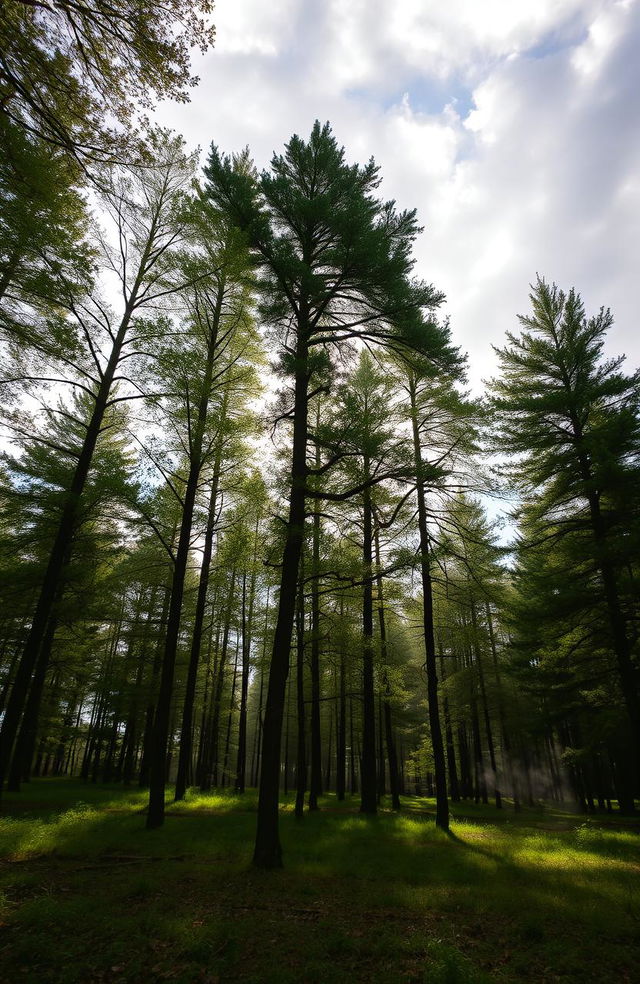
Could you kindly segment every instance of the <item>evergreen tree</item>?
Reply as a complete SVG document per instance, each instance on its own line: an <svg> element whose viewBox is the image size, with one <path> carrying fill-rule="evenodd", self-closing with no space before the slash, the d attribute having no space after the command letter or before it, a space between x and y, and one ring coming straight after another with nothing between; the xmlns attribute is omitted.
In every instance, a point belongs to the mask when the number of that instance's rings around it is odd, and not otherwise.
<svg viewBox="0 0 640 984"><path fill-rule="evenodd" d="M435 355L444 347L440 331L422 317L422 308L431 308L441 299L429 286L409 283L411 245L418 231L414 212L396 213L393 203L385 203L373 197L380 180L373 160L363 167L347 164L328 125L316 123L307 144L297 135L290 140L283 156L274 156L270 170L256 178L249 169L239 170L213 147L206 169L209 195L245 233L259 269L263 317L274 333L282 370L293 378L292 443L289 506L276 627L265 714L255 864L268 868L282 865L278 828L278 797L281 735L304 525L309 467L307 456L309 400L320 369L328 364L329 352L354 337L389 346L416 345Z"/></svg>
<svg viewBox="0 0 640 984"><path fill-rule="evenodd" d="M629 376L620 371L625 357L604 360L602 350L613 318L608 310L588 318L579 295L572 289L568 294L538 278L531 295L533 314L520 317L522 333L508 335L508 345L497 351L502 375L491 382L492 405L496 415L495 434L499 449L510 449L508 475L535 513L536 541L550 543L565 540L576 545L583 578L592 571L599 581L606 608L611 648L615 657L631 734L627 807L633 807L633 789L638 790L640 757L640 703L635 633L638 599L632 572L637 565L640 431L640 374Z"/></svg>

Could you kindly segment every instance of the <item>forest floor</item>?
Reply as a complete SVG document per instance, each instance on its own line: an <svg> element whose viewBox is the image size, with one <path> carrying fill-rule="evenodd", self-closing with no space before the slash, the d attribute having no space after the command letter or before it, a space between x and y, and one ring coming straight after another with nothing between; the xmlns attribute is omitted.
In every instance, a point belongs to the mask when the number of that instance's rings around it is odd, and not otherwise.
<svg viewBox="0 0 640 984"><path fill-rule="evenodd" d="M383 808L376 819L359 816L357 797L339 805L333 796L323 797L321 810L296 823L290 800L284 800L281 827L286 868L269 873L251 868L256 801L253 790L241 798L231 794L191 795L186 803L169 807L164 828L149 833L144 829L145 793L121 788L47 779L32 781L20 795L6 794L0 810L0 981L4 984L120 984L169 981L187 984L347 982L413 982L417 984L484 984L492 982L632 984L637 979L640 936L640 827L615 815L587 818L557 809L510 811L464 803L454 807L450 837L435 829L432 799L406 798L400 815Z"/></svg>

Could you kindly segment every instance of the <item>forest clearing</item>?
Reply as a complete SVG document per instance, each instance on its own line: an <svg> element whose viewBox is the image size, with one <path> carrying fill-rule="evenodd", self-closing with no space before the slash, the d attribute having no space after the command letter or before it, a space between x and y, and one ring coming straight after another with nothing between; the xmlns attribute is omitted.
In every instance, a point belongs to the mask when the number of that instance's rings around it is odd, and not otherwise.
<svg viewBox="0 0 640 984"><path fill-rule="evenodd" d="M8 795L0 822L2 911L0 980L40 984L79 984L156 981L296 984L339 980L443 984L629 982L636 980L640 896L638 823L616 817L585 817L557 809L526 809L518 815L464 802L455 809L449 836L435 828L433 800L407 797L399 814L385 802L376 818L359 815L357 801L322 797L321 810L296 820L290 797L281 804L281 829L288 861L286 871L265 871L250 866L256 806L256 793L192 795L184 803L168 805L165 826L149 835L144 829L144 793L62 780L34 780L20 799Z"/></svg>

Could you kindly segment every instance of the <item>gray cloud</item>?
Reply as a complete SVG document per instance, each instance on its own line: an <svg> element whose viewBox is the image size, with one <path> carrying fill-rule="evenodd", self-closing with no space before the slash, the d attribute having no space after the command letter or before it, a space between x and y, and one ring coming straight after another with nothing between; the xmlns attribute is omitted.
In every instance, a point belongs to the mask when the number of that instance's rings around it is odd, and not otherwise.
<svg viewBox="0 0 640 984"><path fill-rule="evenodd" d="M416 206L426 230L417 247L417 273L446 291L455 339L469 352L473 384L494 370L490 343L500 344L506 329L516 326L516 314L527 310L528 285L538 272L566 287L576 285L590 310L609 305L617 318L609 352L627 351L632 367L640 362L640 341L636 327L640 198L640 67L637 53L640 40L640 6L637 0L544 0L514 4L511 0L454 0L438 5L415 0L399 0L394 6L380 0L335 0L325 3L296 0L266 5L259 0L217 0L218 47L195 65L202 81L189 107L162 106L159 118L184 133L190 143L206 147L212 139L227 151L249 145L260 167L295 132L307 134L315 118L329 119L351 159L376 158L384 173L383 193L407 207Z"/></svg>

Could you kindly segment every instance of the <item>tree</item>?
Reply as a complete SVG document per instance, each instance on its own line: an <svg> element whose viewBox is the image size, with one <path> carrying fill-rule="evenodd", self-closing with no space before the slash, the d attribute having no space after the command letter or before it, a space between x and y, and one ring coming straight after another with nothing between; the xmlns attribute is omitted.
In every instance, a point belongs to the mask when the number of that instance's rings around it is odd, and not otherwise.
<svg viewBox="0 0 640 984"><path fill-rule="evenodd" d="M536 512L536 538L549 544L569 538L580 542L581 562L587 548L590 568L598 575L605 600L610 636L631 731L630 754L631 783L638 789L640 757L640 704L637 663L633 648L637 603L632 574L637 559L638 529L640 429L640 373L629 376L620 371L624 358L603 359L603 346L613 318L607 309L587 319L580 296L573 289L567 294L539 277L530 294L533 313L520 317L521 335L508 334L508 345L497 351L502 375L491 381L492 405L496 415L495 436L498 446L511 452L507 475Z"/></svg>
<svg viewBox="0 0 640 984"><path fill-rule="evenodd" d="M212 0L187 3L182 0L166 0L159 6L146 0L134 3L129 0L92 0L68 3L63 0L36 3L31 0L4 0L0 9L0 115L81 160L110 157L116 143L119 157L125 145L110 120L126 129L126 142L132 142L128 129L137 108L149 108L154 97L186 101L188 89L198 81L190 75L190 48L199 47L203 52L213 43L214 31L208 20L213 8Z"/></svg>
<svg viewBox="0 0 640 984"><path fill-rule="evenodd" d="M342 471L351 486L362 491L352 499L357 503L358 513L352 524L357 529L361 547L362 613L363 639L362 654L363 672L362 676L363 714L361 788L361 812L375 814L377 801L376 774L374 657L374 579L380 592L382 588L379 558L374 566L376 539L375 508L381 485L390 478L409 471L403 454L404 436L397 433L393 411L393 382L389 375L376 366L370 354L364 351L360 354L356 368L339 392L333 419L334 443L329 433L329 445L333 443L336 457L343 458ZM382 613L381 634L384 638L384 617Z"/></svg>
<svg viewBox="0 0 640 984"><path fill-rule="evenodd" d="M168 420L178 427L186 461L184 481L175 482L180 488L181 518L179 536L174 559L166 638L154 724L147 829L157 828L163 824L169 719L187 568L197 496L203 467L215 452L215 427L211 426L210 411L217 391L224 391L224 375L247 372L245 350L251 347L242 336L252 340L249 313L249 283L246 254L233 231L209 209L199 222L209 220L210 228L201 232L202 255L197 262L190 257L182 280L189 284L184 291L189 329L184 331L177 344L170 347L164 374L170 391ZM195 648L189 683L194 686L199 650ZM193 693L190 686L186 702L193 702ZM191 720L184 722L185 733L191 728ZM233 337L241 335L240 345Z"/></svg>
<svg viewBox="0 0 640 984"><path fill-rule="evenodd" d="M78 336L85 344L73 362L61 346L54 353L59 366L71 365L77 375L53 380L72 384L87 395L87 414L82 427L83 436L75 451L76 464L68 488L35 606L31 626L16 673L2 724L0 754L0 787L12 749L34 670L61 583L81 508L81 501L92 466L95 449L111 407L140 393L127 371L147 328L141 316L141 309L152 304L156 307L184 285L175 277L174 252L188 234L189 224L185 202L193 175L194 159L184 154L182 141L161 131L154 135L149 152L157 157L153 168L114 168L106 175L103 204L114 220L118 246L112 249L103 239L103 263L117 276L123 305L118 316L111 312L97 292L89 300L76 298L72 291L64 300L78 327ZM128 394L121 391L126 386L132 387Z"/></svg>
<svg viewBox="0 0 640 984"><path fill-rule="evenodd" d="M293 430L287 529L283 554L278 610L265 713L257 833L253 863L262 867L278 867L282 862L278 830L278 797L281 737L300 560L303 542L307 480L312 470L307 460L309 400L315 385L327 385L318 376L327 365L330 351L355 338L390 346L415 345L435 354L443 348L440 332L422 317L422 309L434 307L442 298L430 287L409 282L411 245L418 232L415 212L396 212L393 204L373 197L380 179L373 160L363 167L347 164L328 124L315 123L308 143L294 135L282 155L273 157L270 169L257 178L248 170L240 171L213 146L205 171L209 196L243 229L259 268L263 318L275 334L281 370L294 381L290 418Z"/></svg>
<svg viewBox="0 0 640 984"><path fill-rule="evenodd" d="M11 123L0 114L0 142L4 149L0 163L0 328L5 332L9 329L9 337L23 345L34 320L33 306L39 314L55 305L69 281L90 286L92 270L91 253L87 243L88 222L85 202L78 189L80 181L79 168L59 150ZM27 304L32 308L25 318L23 309Z"/></svg>

